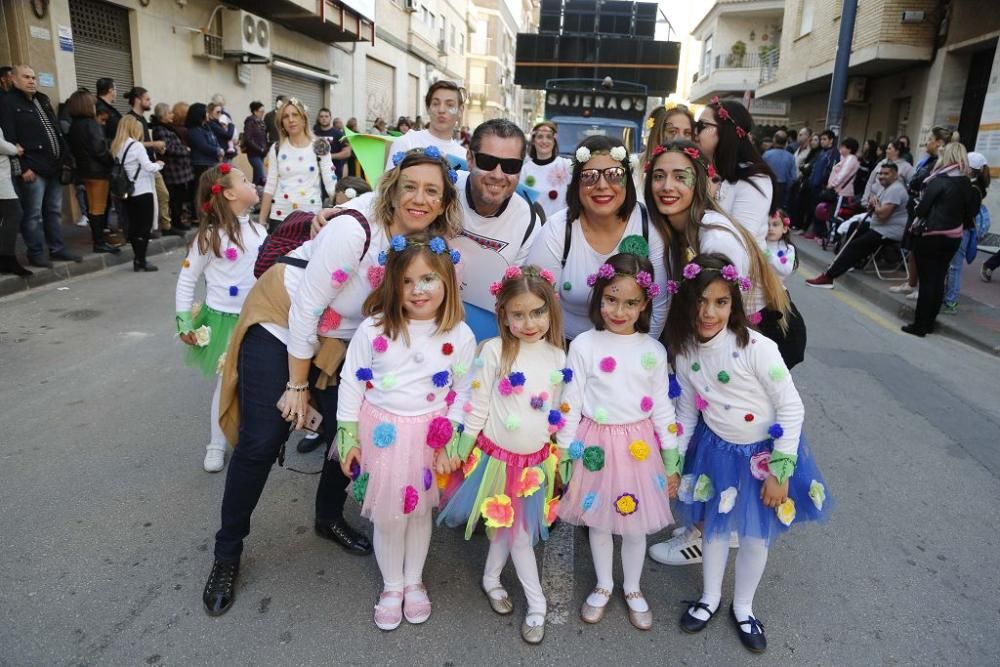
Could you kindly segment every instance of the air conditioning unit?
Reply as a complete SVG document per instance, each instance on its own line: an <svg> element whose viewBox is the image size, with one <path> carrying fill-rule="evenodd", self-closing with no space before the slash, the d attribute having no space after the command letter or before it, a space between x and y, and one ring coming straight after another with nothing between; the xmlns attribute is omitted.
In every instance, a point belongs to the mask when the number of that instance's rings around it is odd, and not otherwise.
<svg viewBox="0 0 1000 667"><path fill-rule="evenodd" d="M221 36L211 34L199 31L194 31L192 35L193 56L208 59L222 60L224 56L223 51L223 41Z"/></svg>
<svg viewBox="0 0 1000 667"><path fill-rule="evenodd" d="M865 101L867 84L867 79L864 77L850 77L848 81L845 97L845 102L850 103L861 103Z"/></svg>
<svg viewBox="0 0 1000 667"><path fill-rule="evenodd" d="M268 21L247 12L240 10L225 9L222 16L223 36L223 51L225 56L237 56L243 59L258 62L269 62L271 58L271 27Z"/></svg>
<svg viewBox="0 0 1000 667"><path fill-rule="evenodd" d="M404 9L406 12L413 13L418 11L418 4L417 0L404 0Z"/></svg>

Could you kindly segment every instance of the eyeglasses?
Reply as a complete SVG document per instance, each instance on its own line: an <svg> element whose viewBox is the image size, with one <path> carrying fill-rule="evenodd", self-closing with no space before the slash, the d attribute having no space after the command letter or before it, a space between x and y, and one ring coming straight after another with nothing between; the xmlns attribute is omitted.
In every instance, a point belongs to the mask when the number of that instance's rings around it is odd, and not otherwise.
<svg viewBox="0 0 1000 667"><path fill-rule="evenodd" d="M707 127L718 127L718 124L705 121L699 119L695 124L695 134L700 134Z"/></svg>
<svg viewBox="0 0 1000 667"><path fill-rule="evenodd" d="M580 171L580 184L586 187L593 187L597 186L602 176L609 186L621 186L625 180L625 168L618 166L601 169L585 169Z"/></svg>
<svg viewBox="0 0 1000 667"><path fill-rule="evenodd" d="M514 158L501 158L485 153L473 153L475 166L479 169L488 172L492 171L499 165L503 173L510 175L517 175L521 172L523 165L523 160Z"/></svg>

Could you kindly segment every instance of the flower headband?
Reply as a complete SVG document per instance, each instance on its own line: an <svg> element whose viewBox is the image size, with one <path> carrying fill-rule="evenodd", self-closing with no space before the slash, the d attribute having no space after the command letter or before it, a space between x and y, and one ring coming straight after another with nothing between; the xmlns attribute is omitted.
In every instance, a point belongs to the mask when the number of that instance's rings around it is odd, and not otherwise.
<svg viewBox="0 0 1000 667"><path fill-rule="evenodd" d="M690 262L683 269L682 274L684 281L690 281L695 279L703 270L711 272L718 271L723 279L737 284L740 290L744 292L749 292L752 287L751 280L745 276L740 276L734 265L730 264L725 265L722 269L717 269L704 267L694 262ZM672 294L676 294L679 290L680 286L677 281L669 280L667 283L667 289Z"/></svg>
<svg viewBox="0 0 1000 667"><path fill-rule="evenodd" d="M390 242L390 251L399 253L410 247L428 247L432 253L439 255L448 253L453 264L458 264L461 259L461 255L459 251L454 249L449 250L445 241L442 237L438 236L432 237L427 243L412 241L403 235L394 235ZM388 257L388 251L384 250L379 253L378 260L379 265L383 266L387 263Z"/></svg>
<svg viewBox="0 0 1000 667"><path fill-rule="evenodd" d="M219 172L223 175L227 175L230 173L232 168L230 164L226 163L222 163L218 165ZM219 195L223 190L222 184L216 183L210 187L212 197ZM207 213L212 210L211 198L202 203L201 207L203 211Z"/></svg>
<svg viewBox="0 0 1000 667"><path fill-rule="evenodd" d="M398 167L408 154L421 153L432 159L442 159L443 155L438 147L432 145L427 147L419 147L413 148L408 151L398 151L392 155L392 162L394 167ZM457 171L449 166L448 175L449 181L454 185L458 179Z"/></svg>
<svg viewBox="0 0 1000 667"><path fill-rule="evenodd" d="M705 169L709 179L715 179L717 175L716 169L704 156L698 148L691 146L685 147L682 149L667 149L664 145L655 146L650 156L650 160L645 164L644 169L647 173L651 171L653 164L657 158L667 152L681 152L694 161L698 163Z"/></svg>
<svg viewBox="0 0 1000 667"><path fill-rule="evenodd" d="M517 266L510 266L505 271L501 280L492 282L489 289L491 295L495 297L499 294L505 282L519 279L525 276L536 277L540 278L544 280L554 287L555 285L555 278L551 271L546 269L538 270L533 267L522 268Z"/></svg>
<svg viewBox="0 0 1000 667"><path fill-rule="evenodd" d="M589 287L594 287L597 281L600 279L610 280L616 277L622 277L626 276L634 278L639 287L643 289L649 299L653 299L660 295L660 288L658 284L654 282L650 273L646 271L640 271L636 274L616 272L613 266L608 263L604 263L599 268L597 272L588 276L587 283Z"/></svg>
<svg viewBox="0 0 1000 667"><path fill-rule="evenodd" d="M716 115L719 119L726 120L733 124L735 127L737 136L742 139L747 136L747 131L737 123L723 106L718 96L713 96L710 101L710 105L714 110Z"/></svg>
<svg viewBox="0 0 1000 667"><path fill-rule="evenodd" d="M607 151L600 150L592 152L589 148L581 146L575 152L575 160L577 164L582 165L597 155L605 154L610 155L611 158L625 165L628 158L628 153L625 147L621 146L616 146Z"/></svg>
<svg viewBox="0 0 1000 667"><path fill-rule="evenodd" d="M280 111L281 108L286 104L292 104L293 106L300 107L303 111L308 112L308 107L304 104L296 97L293 96L287 99L287 101L278 101L275 106L275 109Z"/></svg>

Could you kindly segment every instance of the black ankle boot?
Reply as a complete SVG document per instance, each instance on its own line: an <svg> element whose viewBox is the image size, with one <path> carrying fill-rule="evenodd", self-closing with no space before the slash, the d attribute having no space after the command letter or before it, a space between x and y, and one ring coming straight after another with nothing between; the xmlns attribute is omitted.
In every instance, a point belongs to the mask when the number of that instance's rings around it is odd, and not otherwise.
<svg viewBox="0 0 1000 667"><path fill-rule="evenodd" d="M229 610L235 599L235 593L239 572L239 563L215 560L203 592L203 602L206 612L211 616L220 616Z"/></svg>
<svg viewBox="0 0 1000 667"><path fill-rule="evenodd" d="M147 248L149 243L147 239L134 239L132 242L134 253L133 268L134 272L154 272L158 270L156 266L147 262L146 257Z"/></svg>
<svg viewBox="0 0 1000 667"><path fill-rule="evenodd" d="M100 253L118 254L121 251L116 247L110 245L105 238L105 234L107 215L93 215L89 216L89 220L91 228L93 245L93 252Z"/></svg>
<svg viewBox="0 0 1000 667"><path fill-rule="evenodd" d="M32 276L33 272L22 266L14 255L0 255L0 274L11 274L23 277Z"/></svg>

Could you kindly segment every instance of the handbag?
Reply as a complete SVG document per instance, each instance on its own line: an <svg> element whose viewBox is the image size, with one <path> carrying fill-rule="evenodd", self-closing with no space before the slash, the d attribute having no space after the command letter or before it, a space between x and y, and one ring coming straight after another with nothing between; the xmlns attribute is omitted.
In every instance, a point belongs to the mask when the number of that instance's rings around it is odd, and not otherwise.
<svg viewBox="0 0 1000 667"><path fill-rule="evenodd" d="M76 182L76 162L75 157L68 147L64 147L60 156L58 177L60 185L70 185Z"/></svg>

